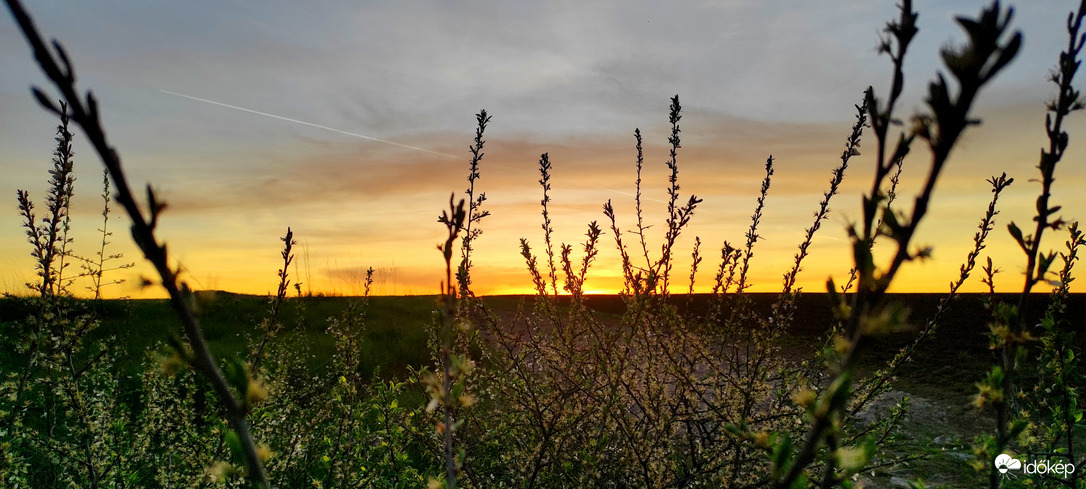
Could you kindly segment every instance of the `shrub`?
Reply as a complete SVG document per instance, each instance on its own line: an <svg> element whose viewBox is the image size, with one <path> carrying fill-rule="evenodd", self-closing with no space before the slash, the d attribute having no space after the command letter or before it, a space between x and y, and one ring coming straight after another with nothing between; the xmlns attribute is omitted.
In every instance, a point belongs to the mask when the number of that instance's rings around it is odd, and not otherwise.
<svg viewBox="0 0 1086 489"><path fill-rule="evenodd" d="M749 268L775 169L770 155L749 225L739 245L723 242L706 313L692 313L694 281L703 258L701 238L695 237L685 297L674 258L702 199L680 193L681 103L673 96L668 116L668 199L659 252L649 249L641 196L644 155L640 130L635 130L635 225L625 232L610 200L602 206L606 223L589 222L578 259L572 244L553 242L550 203L552 160L547 152L539 156L542 246L521 239L521 252L537 294L509 322L472 293L473 244L482 234L485 196L478 184L489 114L477 113L465 200L453 195L439 220L448 231L441 252L446 269L431 327L431 367L412 371L405 380L367 376L360 360L373 269L366 274L365 295L327 323L334 352L325 370L312 373L307 345L288 341L284 310L295 241L290 227L284 237L278 288L244 358L215 359L208 350L195 305L200 300L179 278L154 230L165 206L148 187L146 210L135 202L120 161L101 127L96 100L77 93L72 65L58 42L48 49L18 1L8 1L45 74L63 96L58 106L38 88L33 94L62 120L46 221L36 221L28 194L18 195L39 273L37 313L25 322L16 342L26 366L4 382L4 481L11 486L171 487L209 484L297 487L513 487L851 487L860 470L901 460L890 445L908 406L905 398L884 417L865 418L859 415L890 383L918 346L935 334L940 318L974 268L992 228L999 196L1013 181L1004 174L990 179L993 195L960 272L934 316L882 369L860 376L856 357L872 336L901 328L906 311L886 295L900 268L931 253L912 242L941 174L961 134L972 124L971 109L982 88L1016 56L1022 36L1009 30L1011 12L994 3L973 19L959 19L968 40L940 53L953 82L941 74L928 86L927 110L899 129L896 107L903 89L902 65L917 28L911 1L902 2L900 18L888 24L879 48L892 60L891 88L886 96L865 90L843 152L770 310L759 311L747 292ZM71 194L69 117L79 124L105 165L140 249L155 267L183 326L164 353L150 353L133 403L111 395L122 379L109 367L117 351L108 342L89 347L84 340L97 322L63 297L68 199ZM996 408L997 430L978 450L993 488L1001 484L989 462L1021 435L1033 436L1051 453L1076 462L1075 441L1083 426L1076 396L1081 380L1069 321L1059 316L1083 236L1072 224L1055 295L1037 331L1043 338L1036 369L1051 382L1033 395L1015 388L1031 332L1022 306L992 306L998 321L992 336L1007 360L982 383L978 403ZM862 201L862 219L848 227L853 260L846 284L826 283L834 318L813 357L795 359L781 352L801 295L795 280L866 131L874 135L875 176ZM1069 83L1076 67L1086 1L1068 23L1071 42L1054 79L1061 88L1047 128L1051 147L1041 155L1042 192L1034 233L1008 228L1028 256L1024 297L1045 278L1057 255L1040 251L1041 234L1064 226L1048 202L1053 170L1067 144L1061 118L1082 105ZM589 307L584 285L608 229L623 263L622 313L608 316ZM924 185L906 214L896 202L898 176L915 143L931 151ZM98 290L110 256L102 250L88 270ZM1023 421L1026 408L1045 412L1046 425L1032 428ZM995 270L990 259L983 268L992 291ZM31 392L30 378L55 380ZM875 252L877 240L891 251L887 257ZM48 467L43 475L30 473L31 466Z"/></svg>

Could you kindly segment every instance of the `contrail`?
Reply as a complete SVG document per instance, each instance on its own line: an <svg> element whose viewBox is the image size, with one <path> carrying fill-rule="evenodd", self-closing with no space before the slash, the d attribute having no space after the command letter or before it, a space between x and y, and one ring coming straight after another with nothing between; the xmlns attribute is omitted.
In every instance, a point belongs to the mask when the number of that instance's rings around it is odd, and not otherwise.
<svg viewBox="0 0 1086 489"><path fill-rule="evenodd" d="M402 148L460 160L460 157L453 155L395 142L355 133L338 129L331 127L268 113L180 93L159 89L162 93L250 113L330 131L350 136L395 146ZM628 196L633 196L633 194L609 188L582 184L575 182L568 182L575 186L589 189L602 190ZM643 200L659 202L667 202L660 199L642 196ZM515 168L509 165L499 164L492 164L492 166L507 168Z"/></svg>
<svg viewBox="0 0 1086 489"><path fill-rule="evenodd" d="M159 91L166 94L237 110L281 120L291 122L338 133L368 140L387 144L407 149L436 155L451 158L455 158L459 159L459 157L445 153L438 152L427 149L386 140L342 130L322 125L299 120L232 105L197 97L160 89Z"/></svg>

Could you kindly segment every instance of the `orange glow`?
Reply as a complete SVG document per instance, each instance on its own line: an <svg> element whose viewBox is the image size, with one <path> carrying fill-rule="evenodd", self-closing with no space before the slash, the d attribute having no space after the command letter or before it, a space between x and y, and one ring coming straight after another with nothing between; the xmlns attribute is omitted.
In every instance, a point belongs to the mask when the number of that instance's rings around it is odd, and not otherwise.
<svg viewBox="0 0 1086 489"><path fill-rule="evenodd" d="M163 190L170 205L159 231L192 287L266 295L275 289L282 233L291 225L299 242L290 274L303 292L356 296L364 291L364 270L372 266L376 269L373 295L435 294L444 269L435 246L441 239L441 226L434 221L453 191L466 188L466 161L390 151L358 167L355 142L314 148L314 153L286 157L265 174L241 183L222 180L189 180ZM579 270L586 224L595 219L605 231L584 287L591 293L615 293L622 289L620 263L610 225L602 214L601 204L612 199L624 243L637 264L645 260L635 230L633 145L630 137L525 142L521 137L491 137L476 188L488 195L484 207L493 214L483 221L473 257L473 288L477 294L530 294L534 290L518 245L526 237L544 276L549 275L539 212L538 153L549 150L553 166L550 210L559 291L564 281L558 257L560 243L571 243L574 265ZM899 292L941 292L957 276L990 195L984 178L1005 170L1017 178L1002 199L996 225L981 260L990 255L1002 271L996 278L999 291L1014 291L1020 287L1022 256L1004 228L1009 220L1028 223L1037 184L1027 181L1035 174L1036 138L1020 128L1041 113L1035 108L998 107L987 110L986 125L971 129L943 175L928 217L915 241L935 247L932 260L906 265L891 290ZM681 199L693 193L704 199L676 244L670 290L677 294L688 291L693 238L700 236L702 262L696 275L695 292L711 291L723 242L742 247L762 174L765 156L716 137L740 130L743 122L693 113L679 154ZM838 160L838 142L851 124L781 125L773 138L760 142L776 159L776 169L750 265L750 292L777 292ZM869 183L870 158L855 158L803 265L797 285L808 292L822 292L829 277L843 284L851 264L845 227L859 216L860 194ZM660 132L646 134L642 195L649 259L659 257L666 205L666 152ZM116 234L110 249L139 264L135 269L114 274L128 283L106 288L106 296L161 297L161 288L137 289L140 278L154 276L129 240L121 217L110 223ZM75 253L87 255L99 238L94 200L83 187L73 217ZM17 239L4 241L5 275L0 283L9 293L25 290L21 284L33 279L33 262ZM1066 167L1056 185L1054 199L1067 213L1086 208L1086 195L1072 190L1086 187L1086 169ZM924 152L918 149L902 178L898 208L904 212L925 171ZM464 136L445 135L411 143L451 152ZM984 292L977 269L962 291ZM1086 152L1083 145L1070 147L1066 160L1081 159ZM1063 243L1065 235L1048 233L1045 240L1054 247ZM72 292L85 295L86 280L77 280ZM18 221L9 216L0 226L18 230ZM1077 119L1070 131L1086 129ZM878 246L876 255L885 257L888 250Z"/></svg>
<svg viewBox="0 0 1086 489"><path fill-rule="evenodd" d="M486 217L473 256L473 287L477 294L532 293L533 286L518 244L527 239L543 273L549 275L540 214L537 160L546 151L553 165L550 212L555 261L563 242L572 245L571 259L579 266L587 224L597 220L604 232L584 287L593 293L616 293L622 286L615 237L600 207L611 200L624 244L638 267L659 256L667 206L667 97L679 93L684 105L678 162L681 200L693 194L704 199L675 245L671 291L688 291L694 236L703 242L694 291L711 291L723 243L742 247L768 155L777 163L749 269L750 291L777 292L837 164L863 91L869 84L884 98L892 64L874 49L878 28L895 15L894 2L854 2L834 7L802 1L785 10L760 2L647 3L622 8L606 3L562 9L547 2L521 2L498 8L437 7L423 14L394 2L347 2L318 8L285 3L254 9L189 9L184 2L131 5L120 17L85 4L38 5L47 32L80 49L73 60L98 98L109 137L122 156L135 194L151 183L169 205L157 230L191 287L264 295L275 290L282 234L290 226L299 242L289 274L302 293L361 295L367 267L375 268L372 294L435 294L444 268L435 246L444 237L436 219L452 194L464 194L476 111L488 108L491 120L476 190L486 193ZM1045 142L1045 105L1054 88L1044 77L1066 46L1065 13L1042 2L1019 2L1015 22L1028 39L1015 61L980 94L971 116L984 124L969 127L951 157L914 244L935 249L931 260L906 265L890 290L901 292L940 292L956 277L991 194L984 179L1005 171L1016 181L1002 196L994 229L980 258L994 259L998 291L1020 290L1025 259L1006 231L1007 222L1032 223L1039 149ZM25 91L42 76L24 42L4 42L0 147L4 147L0 198L27 189L40 208L57 121ZM843 283L852 263L847 227L861 218L861 195L870 192L874 142L869 131L809 250L796 286L821 293L829 277ZM964 38L952 12L971 14L979 3L925 6L896 116L904 121L924 110L925 81L942 68L938 50ZM100 249L99 161L76 127L72 250L87 258ZM1053 201L1066 221L1082 219L1086 201L1086 114L1074 113L1065 120L1071 143L1056 173ZM0 215L0 292L25 293L36 272L13 200ZM107 274L107 297L162 297L161 288L136 286L154 274L131 241L121 210L115 205L107 253L120 253L137 267ZM907 214L928 170L928 152L918 140L906 162L895 209ZM644 134L643 210L648 253L641 251L634 205L634 128ZM1058 252L1067 235L1047 232L1046 247ZM984 291L977 269L962 290ZM87 279L77 277L70 291L87 296ZM874 252L885 263L890 251L883 242ZM79 263L71 261L66 276L79 275Z"/></svg>

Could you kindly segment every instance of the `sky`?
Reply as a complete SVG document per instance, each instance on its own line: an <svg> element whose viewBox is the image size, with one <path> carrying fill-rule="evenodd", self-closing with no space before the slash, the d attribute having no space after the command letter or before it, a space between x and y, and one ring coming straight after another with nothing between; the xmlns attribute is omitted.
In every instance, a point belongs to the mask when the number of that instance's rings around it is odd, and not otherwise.
<svg viewBox="0 0 1086 489"><path fill-rule="evenodd" d="M572 243L577 261L589 221L605 222L601 205L611 199L627 242L634 227L635 127L645 136L644 204L651 251L658 253L666 214L668 99L678 93L683 107L678 163L682 200L693 193L704 200L677 244L675 290L687 290L694 236L700 237L703 262L696 276L696 291L711 289L722 243L742 244L769 155L776 164L750 267L751 291L777 292L839 158L865 87L887 94L892 65L874 49L881 29L897 12L893 1L479 2L118 1L72 2L41 0L27 6L43 34L61 40L73 61L80 88L97 94L106 130L137 190L149 182L169 204L158 231L192 287L259 294L275 291L283 235L289 225L298 241L291 279L312 293L359 294L367 266L375 268L375 294L437 294L444 266L436 246L445 231L435 218L465 191L476 112L484 108L491 116L477 190L486 192L484 231L475 248L473 279L478 294L524 293L533 286L518 245L521 237L543 252L537 162L545 151L553 164L550 213L556 242ZM1002 270L995 282L1000 291L1020 290L1025 259L1004 228L1008 222L1031 223L1040 147L1045 144L1044 105L1055 93L1048 76L1066 42L1064 20L1077 1L1019 1L1013 25L1024 33L1024 45L1016 60L982 92L974 114L983 124L969 129L953 154L915 243L934 247L933 258L906 266L891 290L902 292L942 292L956 276L991 195L984 179L1005 172L1016 181L1004 194L986 255ZM34 271L15 200L16 189L27 189L42 208L57 119L36 106L28 87L47 87L10 15L2 15L0 27L0 194L11 200L0 216L0 291L23 292ZM803 290L824 291L827 278L844 281L851 262L846 227L860 219L860 198L872 182L874 138L865 137L798 279ZM922 94L939 67L938 49L962 41L955 15L975 15L987 2L970 0L915 2L920 30L906 61L906 88L899 114L904 120L923 109ZM75 254L93 255L101 241L101 164L75 128L76 197L71 211ZM1057 172L1053 198L1069 221L1086 216L1085 114L1074 114L1067 123L1072 142ZM160 288L139 289L140 277L154 276L131 241L121 210L115 207L109 248L138 266L112 275L128 283L107 288L107 296L161 297ZM608 229L584 288L591 292L616 292L621 283L614 238ZM905 166L899 196L908 203L926 175L929 153L918 145ZM1062 232L1047 242L1055 250L1067 238ZM985 290L975 275L963 290Z"/></svg>

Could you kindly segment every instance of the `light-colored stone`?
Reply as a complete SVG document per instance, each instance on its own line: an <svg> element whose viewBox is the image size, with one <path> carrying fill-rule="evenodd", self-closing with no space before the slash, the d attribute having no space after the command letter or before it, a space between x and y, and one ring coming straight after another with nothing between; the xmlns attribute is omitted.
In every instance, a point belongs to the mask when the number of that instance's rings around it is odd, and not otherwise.
<svg viewBox="0 0 1086 489"><path fill-rule="evenodd" d="M891 487L898 488L903 488L907 489L911 487L910 483L911 481L905 478L897 476L893 476L890 480Z"/></svg>

